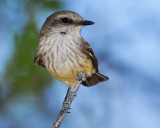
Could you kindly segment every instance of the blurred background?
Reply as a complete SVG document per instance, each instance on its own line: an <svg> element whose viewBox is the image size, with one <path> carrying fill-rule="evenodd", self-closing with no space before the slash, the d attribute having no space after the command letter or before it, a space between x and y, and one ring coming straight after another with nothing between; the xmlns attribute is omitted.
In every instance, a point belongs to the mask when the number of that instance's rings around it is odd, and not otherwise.
<svg viewBox="0 0 160 128"><path fill-rule="evenodd" d="M56 80L47 72L45 68L38 67L34 65L33 60L35 51L38 44L38 34L41 27L47 17L56 11L63 10L70 10L79 13L84 19L96 22L93 26L84 27L81 34L91 45L99 61L99 68L100 72L110 77L110 80L89 88L82 86L79 89L78 94L71 106L70 114L67 115L61 125L62 128L160 128L160 7L160 1L158 0L101 0L68 0L64 1L48 0L0 0L0 128L50 128L57 117L67 90L67 87L62 83Z"/></svg>

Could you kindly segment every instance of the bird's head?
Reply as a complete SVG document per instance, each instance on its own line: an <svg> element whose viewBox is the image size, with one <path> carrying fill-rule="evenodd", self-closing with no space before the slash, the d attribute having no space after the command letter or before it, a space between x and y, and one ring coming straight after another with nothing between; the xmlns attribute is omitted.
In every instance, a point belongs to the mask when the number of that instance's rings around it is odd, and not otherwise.
<svg viewBox="0 0 160 128"><path fill-rule="evenodd" d="M78 14L74 12L70 11L60 11L58 12L57 12L49 16L44 23L40 32L40 34L44 34L46 33L51 34L56 33L56 34L58 33L63 35L68 34L73 34L80 33L80 31L83 26L90 25L94 24L94 22L85 20Z"/></svg>

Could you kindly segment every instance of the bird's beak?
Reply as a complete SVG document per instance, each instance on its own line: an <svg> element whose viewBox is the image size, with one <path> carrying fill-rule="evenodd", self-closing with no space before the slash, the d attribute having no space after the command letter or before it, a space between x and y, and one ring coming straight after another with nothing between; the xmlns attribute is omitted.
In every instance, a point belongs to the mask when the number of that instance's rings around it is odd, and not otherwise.
<svg viewBox="0 0 160 128"><path fill-rule="evenodd" d="M95 23L94 22L85 20L78 22L78 25L83 25L83 26L87 25L91 25Z"/></svg>

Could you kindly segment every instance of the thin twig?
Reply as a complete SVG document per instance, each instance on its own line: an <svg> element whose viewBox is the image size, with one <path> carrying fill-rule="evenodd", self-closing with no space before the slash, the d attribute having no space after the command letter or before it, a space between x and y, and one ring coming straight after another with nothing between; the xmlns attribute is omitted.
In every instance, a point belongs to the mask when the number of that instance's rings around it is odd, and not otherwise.
<svg viewBox="0 0 160 128"><path fill-rule="evenodd" d="M68 87L68 90L63 103L62 110L60 110L59 114L56 121L55 121L53 126L51 127L54 128L59 128L60 125L64 118L67 113L69 113L68 110L69 108L70 110L70 106L72 102L76 96L78 89L81 83L84 78L85 74L83 73L79 73L77 77L77 82L73 89L72 90L71 92L70 89L71 91L71 87Z"/></svg>

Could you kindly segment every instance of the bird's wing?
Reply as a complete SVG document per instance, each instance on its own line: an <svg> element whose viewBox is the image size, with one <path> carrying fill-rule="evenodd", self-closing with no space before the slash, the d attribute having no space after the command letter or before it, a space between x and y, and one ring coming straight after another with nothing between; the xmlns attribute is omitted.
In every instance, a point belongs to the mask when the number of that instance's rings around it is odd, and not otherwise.
<svg viewBox="0 0 160 128"><path fill-rule="evenodd" d="M34 59L34 63L37 65L45 68L45 66L42 59L42 56L36 52Z"/></svg>
<svg viewBox="0 0 160 128"><path fill-rule="evenodd" d="M88 42L86 42L83 38L82 42L82 46L81 46L83 51L84 51L86 55L90 57L92 60L93 65L96 70L97 73L98 71L98 61L91 47Z"/></svg>

